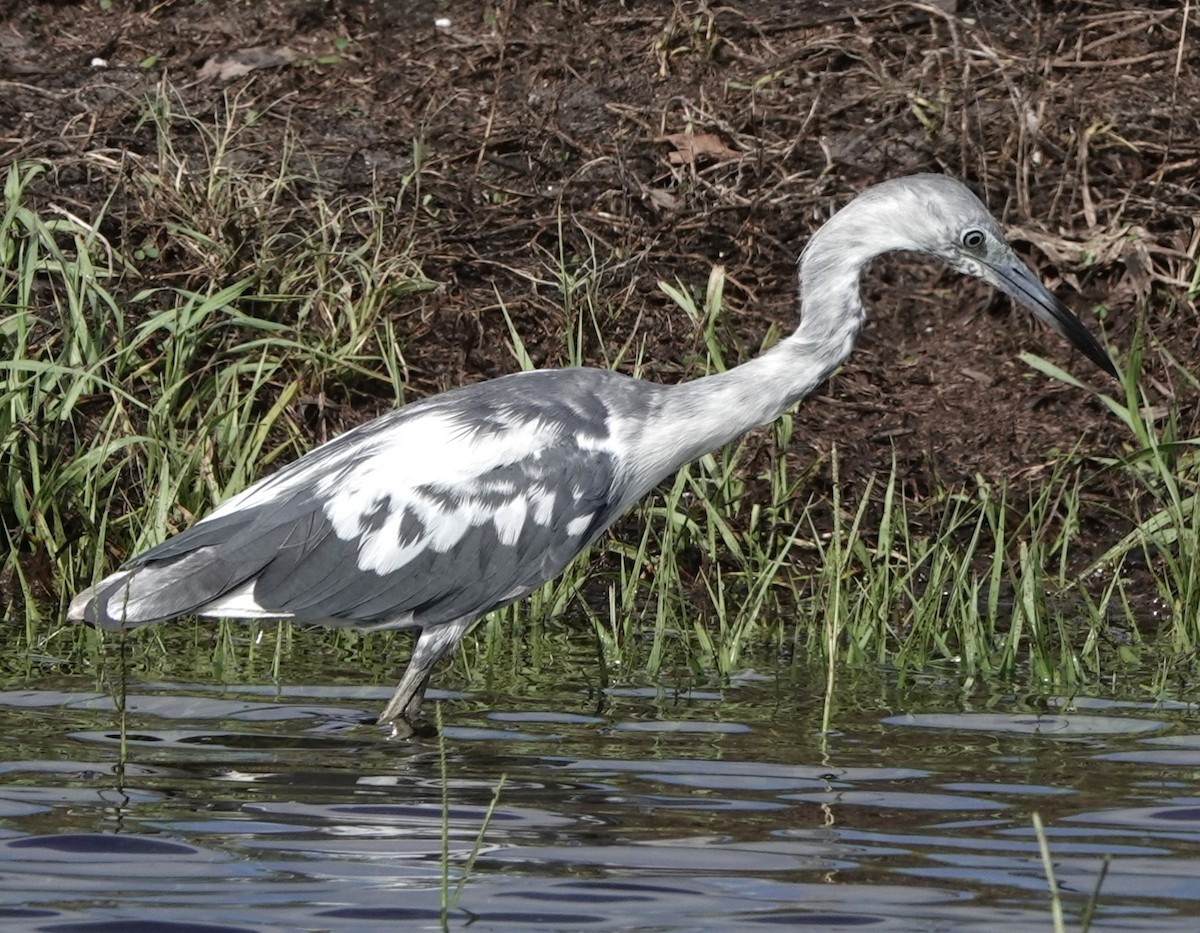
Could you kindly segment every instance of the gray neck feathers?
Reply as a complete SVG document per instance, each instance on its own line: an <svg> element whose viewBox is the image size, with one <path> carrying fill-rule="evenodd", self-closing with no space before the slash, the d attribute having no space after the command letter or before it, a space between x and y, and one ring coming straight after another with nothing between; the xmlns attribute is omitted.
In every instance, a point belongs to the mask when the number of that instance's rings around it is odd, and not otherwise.
<svg viewBox="0 0 1200 933"><path fill-rule="evenodd" d="M799 263L801 321L796 331L761 356L725 372L664 389L655 416L644 425L645 432L652 432L660 454L633 469L639 477L633 486L646 489L676 467L733 440L754 427L771 422L820 385L850 353L866 318L859 294L859 279L863 266L874 256L896 249L912 248L912 244L898 231L902 222L882 223L876 211L868 224L862 197L835 215L811 240Z"/></svg>

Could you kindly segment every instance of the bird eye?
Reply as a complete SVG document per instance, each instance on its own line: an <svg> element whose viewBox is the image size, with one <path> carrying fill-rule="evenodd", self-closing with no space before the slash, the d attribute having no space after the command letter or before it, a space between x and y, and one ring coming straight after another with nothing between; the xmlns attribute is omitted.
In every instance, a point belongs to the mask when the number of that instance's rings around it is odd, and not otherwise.
<svg viewBox="0 0 1200 933"><path fill-rule="evenodd" d="M972 250L976 250L982 248L985 242L985 235L981 230L975 229L969 229L962 234L962 243L965 248Z"/></svg>

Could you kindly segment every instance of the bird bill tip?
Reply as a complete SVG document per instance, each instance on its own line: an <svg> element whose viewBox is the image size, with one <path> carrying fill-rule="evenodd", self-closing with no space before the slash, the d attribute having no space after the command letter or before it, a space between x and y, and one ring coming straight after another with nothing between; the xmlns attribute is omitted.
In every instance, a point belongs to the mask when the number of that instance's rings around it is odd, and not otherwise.
<svg viewBox="0 0 1200 933"><path fill-rule="evenodd" d="M1053 328L1061 334L1071 345L1114 379L1120 380L1120 375L1112 359L1091 331L1062 302L1050 295L1052 303L1047 310L1046 318Z"/></svg>
<svg viewBox="0 0 1200 933"><path fill-rule="evenodd" d="M1064 303L1054 295L1036 275L1023 263L1013 257L1011 263L1007 268L993 267L997 275L996 284L999 288L1060 334L1077 350L1115 379L1120 380L1120 376L1112 359L1094 335Z"/></svg>

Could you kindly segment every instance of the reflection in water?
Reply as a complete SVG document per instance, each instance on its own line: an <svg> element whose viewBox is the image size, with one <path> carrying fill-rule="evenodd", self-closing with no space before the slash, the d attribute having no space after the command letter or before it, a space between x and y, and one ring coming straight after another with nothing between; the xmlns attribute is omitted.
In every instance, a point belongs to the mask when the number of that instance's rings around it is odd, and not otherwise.
<svg viewBox="0 0 1200 933"><path fill-rule="evenodd" d="M999 697L983 711L948 712L940 695L911 699L911 712L865 710L842 713L827 744L818 737L819 698L782 700L772 684L755 681L721 694L711 690L667 695L641 689L617 693L603 716L568 692L527 707L489 713L480 699L445 695L445 774L436 742L394 742L362 721L379 698L354 689L185 691L175 686L145 687L130 698L129 762L119 782L114 769L120 747L110 700L101 694L37 689L0 693L0 726L8 739L0 766L0 929L49 931L438 930L444 893L443 857L449 858L449 894L471 866L447 925L469 930L716 930L778 928L903 930L1049 928L1048 894L1030 814L1042 814L1067 912L1078 914L1110 857L1094 929L1192 930L1200 908L1200 793L1194 768L1200 748L1183 709L1074 698L1039 714ZM501 775L504 788L487 823Z"/></svg>

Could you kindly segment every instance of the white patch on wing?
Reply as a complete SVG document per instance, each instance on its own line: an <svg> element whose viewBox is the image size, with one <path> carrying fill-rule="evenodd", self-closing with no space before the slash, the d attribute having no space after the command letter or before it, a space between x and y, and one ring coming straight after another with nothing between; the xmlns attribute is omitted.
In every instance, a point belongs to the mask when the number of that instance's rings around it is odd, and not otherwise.
<svg viewBox="0 0 1200 933"><path fill-rule="evenodd" d="M337 537L356 546L358 569L385 575L402 568L428 548L443 554L452 550L473 530L492 521L500 545L515 545L526 522L552 525L561 494L581 498L579 488L562 489L543 474L529 489L513 476L488 475L520 461L541 462L544 451L564 443L587 451L612 450L612 440L566 430L562 423L529 417L518 407L491 413L503 423L478 430L470 415L433 407L355 437L355 430L316 449L311 456L263 480L218 507L205 521L292 497L311 498L331 524ZM262 613L250 593L228 595L213 605L222 614L252 615ZM565 532L576 537L593 521L592 513L569 522Z"/></svg>
<svg viewBox="0 0 1200 933"><path fill-rule="evenodd" d="M578 516L567 523L567 531L572 536L578 536L584 533L590 524L594 516L594 512Z"/></svg>
<svg viewBox="0 0 1200 933"><path fill-rule="evenodd" d="M479 525L486 521L490 516L477 507L465 505L452 510L443 508L419 497L414 497L410 503L430 531L427 538L428 545L438 552L443 553L449 551L459 542L472 526Z"/></svg>
<svg viewBox="0 0 1200 933"><path fill-rule="evenodd" d="M556 497L555 492L543 486L538 486L530 490L529 497L532 507L533 520L543 526L549 525L553 518L553 513Z"/></svg>
<svg viewBox="0 0 1200 933"><path fill-rule="evenodd" d="M402 546L398 542L398 515L393 515L381 528L363 536L360 543L357 563L362 570L371 570L383 574L396 570L408 563L426 548L426 539L420 539Z"/></svg>
<svg viewBox="0 0 1200 933"><path fill-rule="evenodd" d="M454 548L471 529L493 521L502 544L514 544L530 514L529 498L511 479L485 480L489 471L520 461L548 445L561 442L560 427L513 414L507 431L474 433L467 422L439 410L404 421L375 438L375 449L346 470L323 470L315 478L313 494L324 501L324 512L339 539L358 542L358 567L384 575L402 567L428 547L443 554ZM421 537L402 546L400 529L406 510L426 529ZM545 489L536 505L540 516L550 517L554 494ZM386 501L388 511L374 531L368 528L364 518L376 514L380 503ZM479 494L508 497L499 507L481 505ZM448 495L423 495L422 485L448 493L459 492L459 503L448 499Z"/></svg>
<svg viewBox="0 0 1200 933"><path fill-rule="evenodd" d="M439 483L449 485L475 478L492 465L543 445L557 430L552 426L511 412L507 431L475 435L469 422L448 411L434 408L399 420L380 431L365 432L356 441L357 428L318 447L303 458L256 483L219 505L203 522L274 501L303 490L326 501L326 514L336 521L338 516L356 521L371 503L361 501L376 491L397 493L425 484ZM337 446L335 455L326 449ZM339 538L350 539L339 530Z"/></svg>
<svg viewBox="0 0 1200 933"><path fill-rule="evenodd" d="M254 597L254 579L246 582L196 610L196 615L236 619L273 618L290 618L292 613L266 610Z"/></svg>
<svg viewBox="0 0 1200 933"><path fill-rule="evenodd" d="M501 545L510 546L516 543L527 519L528 513L525 496L518 496L510 499L496 510L493 515L498 540Z"/></svg>
<svg viewBox="0 0 1200 933"><path fill-rule="evenodd" d="M512 462L549 440L543 426L536 422L516 423L500 434L474 434L468 424L442 411L433 411L399 423L374 439L375 449L344 475L331 475L324 471L315 484L314 493L326 500L326 514L333 521L339 537L347 540L358 535L359 517L368 512L376 499L391 495L395 506L406 504L415 486L430 485L445 487L471 483L495 466Z"/></svg>
<svg viewBox="0 0 1200 933"><path fill-rule="evenodd" d="M581 450L587 451L606 450L609 446L609 437L598 437L589 433L577 433L574 437L575 444ZM610 416L610 424L615 419Z"/></svg>

